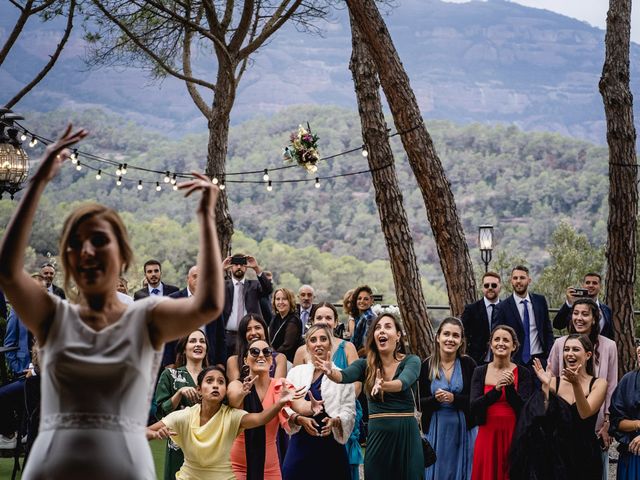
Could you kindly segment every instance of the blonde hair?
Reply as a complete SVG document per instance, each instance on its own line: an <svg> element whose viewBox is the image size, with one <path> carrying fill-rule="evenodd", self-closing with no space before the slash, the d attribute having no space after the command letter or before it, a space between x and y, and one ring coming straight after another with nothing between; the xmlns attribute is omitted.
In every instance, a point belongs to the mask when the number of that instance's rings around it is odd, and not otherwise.
<svg viewBox="0 0 640 480"><path fill-rule="evenodd" d="M71 271L68 250L71 239L80 225L85 221L91 218L97 218L105 221L110 224L118 244L122 263L122 273L126 272L133 260L133 251L130 245L127 230L124 224L116 211L108 207L95 203L87 203L76 208L65 220L60 240L59 246L61 261L64 271L64 287L65 291L69 291Z"/></svg>
<svg viewBox="0 0 640 480"><path fill-rule="evenodd" d="M296 305L294 292L289 289L285 288L280 288L275 290L273 294L272 304L274 312L278 313L276 306L276 296L278 292L283 292L285 295L289 303L289 311L287 314L295 310L295 305Z"/></svg>

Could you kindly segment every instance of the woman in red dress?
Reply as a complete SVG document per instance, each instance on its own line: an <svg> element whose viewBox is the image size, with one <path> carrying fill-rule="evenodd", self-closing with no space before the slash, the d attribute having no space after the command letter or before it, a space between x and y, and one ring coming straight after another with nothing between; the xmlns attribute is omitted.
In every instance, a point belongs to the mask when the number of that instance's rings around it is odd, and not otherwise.
<svg viewBox="0 0 640 480"><path fill-rule="evenodd" d="M515 364L510 360L518 347L517 335L511 327L502 325L493 329L490 339L490 346L494 359L488 364L477 367L473 373L470 396L470 409L479 427L475 446L471 480L508 480L508 456L517 417L524 403L532 393L534 388L532 376L527 368Z"/></svg>

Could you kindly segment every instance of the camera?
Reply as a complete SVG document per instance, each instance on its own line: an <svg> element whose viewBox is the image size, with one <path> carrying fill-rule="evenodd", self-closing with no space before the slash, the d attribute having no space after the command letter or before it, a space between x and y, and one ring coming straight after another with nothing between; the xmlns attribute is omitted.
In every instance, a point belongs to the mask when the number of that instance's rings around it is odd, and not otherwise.
<svg viewBox="0 0 640 480"><path fill-rule="evenodd" d="M232 266L233 265L247 265L247 258L243 256L241 257L232 257L230 262Z"/></svg>
<svg viewBox="0 0 640 480"><path fill-rule="evenodd" d="M588 297L588 290L584 288L577 287L573 287L573 296L576 297Z"/></svg>

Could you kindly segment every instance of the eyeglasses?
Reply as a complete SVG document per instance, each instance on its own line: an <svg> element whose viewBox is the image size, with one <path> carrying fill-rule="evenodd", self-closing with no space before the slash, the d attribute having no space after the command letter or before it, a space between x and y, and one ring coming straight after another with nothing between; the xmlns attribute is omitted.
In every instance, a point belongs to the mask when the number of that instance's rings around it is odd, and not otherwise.
<svg viewBox="0 0 640 480"><path fill-rule="evenodd" d="M498 285L497 283L486 283L482 286L486 289L490 288L495 289L499 286Z"/></svg>
<svg viewBox="0 0 640 480"><path fill-rule="evenodd" d="M255 358L259 357L261 353L266 358L272 356L272 349L268 347L266 347L262 349L260 349L256 347L250 347L248 351L251 356Z"/></svg>

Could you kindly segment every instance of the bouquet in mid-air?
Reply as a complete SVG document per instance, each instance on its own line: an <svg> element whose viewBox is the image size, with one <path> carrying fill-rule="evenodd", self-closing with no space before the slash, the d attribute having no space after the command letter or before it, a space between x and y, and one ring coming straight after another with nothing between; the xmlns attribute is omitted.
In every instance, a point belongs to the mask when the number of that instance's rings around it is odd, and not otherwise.
<svg viewBox="0 0 640 480"><path fill-rule="evenodd" d="M318 141L319 137L316 134L312 133L308 123L306 129L300 124L298 130L290 134L290 144L284 148L283 157L285 163L295 162L300 166L305 168L309 172L314 174L317 170L317 163L320 158L318 150Z"/></svg>

